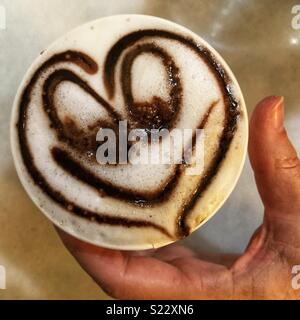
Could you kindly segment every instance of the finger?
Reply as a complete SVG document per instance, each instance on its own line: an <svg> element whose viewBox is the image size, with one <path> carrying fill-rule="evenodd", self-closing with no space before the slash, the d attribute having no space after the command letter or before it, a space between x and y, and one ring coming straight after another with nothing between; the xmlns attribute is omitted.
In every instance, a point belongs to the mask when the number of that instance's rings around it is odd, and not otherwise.
<svg viewBox="0 0 300 320"><path fill-rule="evenodd" d="M282 211L288 214L294 214L298 216L300 207L300 163L295 149L289 140L283 123L284 119L283 97L269 97L260 102L257 106L252 116L250 124L250 132L249 151L251 163L253 167L258 187L264 203L266 207L278 211Z"/></svg>
<svg viewBox="0 0 300 320"><path fill-rule="evenodd" d="M171 244L158 249L152 249L136 251L123 251L133 256L151 256L163 261L172 261L178 258L196 256L196 253L192 250L188 248L181 245L175 244Z"/></svg>
<svg viewBox="0 0 300 320"><path fill-rule="evenodd" d="M284 111L283 98L273 96L265 99L259 103L253 113L250 123L249 152L251 163L254 171L257 184L261 197L266 209L266 220L274 225L293 228L295 233L299 229L298 225L300 218L300 162L297 156L297 152L290 141L284 126Z"/></svg>
<svg viewBox="0 0 300 320"><path fill-rule="evenodd" d="M127 299L188 299L211 298L218 299L226 297L231 297L233 289L232 286L232 274L226 267L197 259L191 256L191 251L184 251L185 256L174 258L170 264L152 257L130 255L129 253L101 248L86 243L72 237L61 230L57 229L64 243L81 265L107 293L116 298Z"/></svg>
<svg viewBox="0 0 300 320"><path fill-rule="evenodd" d="M188 248L181 245L176 244L173 244L166 246L156 250L153 253L153 257L154 257L163 261L171 262L179 258L186 258L196 256L196 253L192 250Z"/></svg>
<svg viewBox="0 0 300 320"><path fill-rule="evenodd" d="M149 256L144 256L130 255L130 253L102 248L81 241L69 235L61 230L57 229L62 241L79 263L88 273L101 287L105 291L110 295L116 298L125 299L148 299L155 298L159 299L170 298L178 299L184 296L188 298L192 295L190 294L188 288L192 286L187 285L187 279L179 269L172 265ZM183 288L186 288L183 296Z"/></svg>
<svg viewBox="0 0 300 320"><path fill-rule="evenodd" d="M234 263L240 256L240 254L228 253L204 253L198 255L198 258L212 263L221 265L230 268Z"/></svg>

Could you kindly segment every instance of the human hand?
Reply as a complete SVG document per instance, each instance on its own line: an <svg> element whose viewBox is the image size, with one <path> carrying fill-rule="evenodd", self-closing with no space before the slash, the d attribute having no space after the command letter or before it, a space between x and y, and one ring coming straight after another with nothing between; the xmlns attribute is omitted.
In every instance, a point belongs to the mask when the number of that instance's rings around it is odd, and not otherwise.
<svg viewBox="0 0 300 320"><path fill-rule="evenodd" d="M254 234L245 252L228 266L203 260L188 248L174 244L159 249L140 252L133 252L117 251L98 247L78 240L58 229L58 231L65 245L81 265L100 286L104 290L113 297L121 299L300 299L300 290L294 290L291 285L293 265L300 264L300 162L283 126L284 116L283 97L268 97L258 104L252 116L250 127L249 156L255 175L257 186L265 208L263 223Z"/></svg>

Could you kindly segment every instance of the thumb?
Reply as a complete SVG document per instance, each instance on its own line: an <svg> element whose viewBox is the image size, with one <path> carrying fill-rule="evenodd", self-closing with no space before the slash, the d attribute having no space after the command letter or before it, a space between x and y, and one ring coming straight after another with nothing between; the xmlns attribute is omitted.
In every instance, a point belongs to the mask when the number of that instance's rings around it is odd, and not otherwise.
<svg viewBox="0 0 300 320"><path fill-rule="evenodd" d="M250 122L249 151L250 160L253 168L258 189L265 207L265 222L274 229L278 231L288 227L290 231L297 231L300 236L300 162L297 156L297 152L288 138L287 133L284 127L284 106L283 97L277 97L273 96L263 99L257 106L254 111Z"/></svg>

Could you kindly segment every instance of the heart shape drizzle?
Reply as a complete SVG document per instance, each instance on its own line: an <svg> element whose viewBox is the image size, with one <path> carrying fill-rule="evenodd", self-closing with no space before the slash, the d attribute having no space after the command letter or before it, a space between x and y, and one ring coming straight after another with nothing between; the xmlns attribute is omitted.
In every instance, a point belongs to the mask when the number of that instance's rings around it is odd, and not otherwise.
<svg viewBox="0 0 300 320"><path fill-rule="evenodd" d="M111 49L108 53L105 61L103 77L106 90L110 100L115 96L115 71L117 63L122 53L127 50L121 65L121 85L124 101L127 108L127 116L130 128L142 128L146 130L163 128L172 129L182 106L182 88L179 70L171 56L163 49L151 42L134 45L140 41L155 37L162 38L178 42L194 52L204 61L217 80L222 93L225 105L225 113L224 128L219 143L218 149L208 169L189 199L178 213L176 237L182 237L189 234L189 229L186 223L187 216L197 200L213 178L226 154L236 130L239 113L239 106L232 93L229 85L230 81L225 71L206 48L198 45L193 40L171 32L162 30L149 29L133 32L121 38ZM124 120L115 108L95 91L83 80L73 72L67 69L60 69L53 72L44 82L42 99L44 109L50 120L50 125L56 132L57 137L60 142L82 153L95 152L95 136L100 127L116 130L119 121ZM174 240L174 235L170 234L165 228L155 223L148 221L118 217L94 212L81 207L69 200L57 190L52 188L35 164L26 136L27 113L33 88L44 71L59 63L66 62L75 64L89 74L95 74L99 70L96 62L84 53L73 51L67 51L53 56L45 62L36 70L21 96L19 117L17 126L21 152L27 169L34 181L47 195L64 208L77 216L91 220L101 224L120 225L138 227L153 227ZM53 158L59 166L73 176L109 196L138 205L154 206L167 200L176 187L179 178L184 171L184 166L177 164L174 172L164 183L162 187L154 192L135 192L115 185L98 177L88 169L84 167L66 150L60 147L54 147L51 151ZM85 131L80 130L73 121L62 122L58 115L53 98L54 92L62 81L69 81L79 86L105 108L111 119L110 123L99 119ZM167 101L154 96L150 102L136 102L133 97L131 86L131 69L136 58L143 53L150 53L162 61L170 83L169 99ZM199 124L198 128L204 128L214 104L209 109ZM193 145L196 143L193 136Z"/></svg>

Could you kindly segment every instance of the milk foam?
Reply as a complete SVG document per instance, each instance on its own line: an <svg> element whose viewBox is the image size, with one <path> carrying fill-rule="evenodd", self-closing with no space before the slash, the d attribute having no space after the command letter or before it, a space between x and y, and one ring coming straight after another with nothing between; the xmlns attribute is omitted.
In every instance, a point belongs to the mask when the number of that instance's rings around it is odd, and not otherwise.
<svg viewBox="0 0 300 320"><path fill-rule="evenodd" d="M26 136L35 166L52 188L59 191L70 203L95 213L132 220L139 219L160 226L166 230L171 237L152 227L128 227L120 225L99 224L78 217L56 203L43 193L31 178L21 158L18 142L17 134L13 128L14 154L18 171L25 187L33 199L52 221L70 233L87 241L108 247L134 249L160 246L174 240L176 236L178 213L189 200L206 174L212 160L218 151L220 138L224 128L226 102L218 80L205 61L185 45L172 40L155 37L139 41L123 53L117 63L115 79L116 83L115 96L110 100L103 82L103 71L106 55L111 48L121 37L138 30L145 29L165 30L190 38L200 46L209 47L204 41L186 29L164 20L153 17L131 15L104 18L81 27L58 40L39 57L27 74L19 91L14 108L15 122L18 116L21 94L36 69L55 54L69 50L79 51L91 57L98 64L99 70L94 74L89 74L71 62L59 63L44 71L35 84L27 110ZM147 203L143 205L108 195L74 176L65 170L54 161L51 151L53 147L58 147L69 152L78 163L95 176L118 189L145 194L162 189L174 175L176 165L100 165L95 161L88 161L87 156L58 139L57 131L50 125L49 118L43 107L43 87L46 79L56 70L66 69L73 72L114 108L122 119L128 119L128 111L125 103L120 81L122 60L128 51L138 44L151 43L166 51L177 65L183 90L182 95L182 103L173 128L194 129L198 128L211 106L213 107L205 125L205 144L204 173L198 176L181 175L167 200L156 203ZM228 73L229 81L243 115L238 124L238 138L234 138L228 153L233 154L236 147L241 150L234 159L235 167L229 167L226 158L214 180L207 186L207 190L191 210L193 219L187 222L193 229L213 214L215 210L227 197L239 174L245 156L247 133L247 121L243 99L236 81L227 66L214 50L210 48L217 60ZM69 81L63 81L56 88L53 97L59 119L62 123L67 119L74 121L79 129L84 131L98 120L114 123L112 116L102 104L79 86ZM148 102L155 95L167 101L169 97L170 87L163 63L158 57L146 53L141 55L133 62L131 88L135 102ZM209 207L213 190L224 191L219 200ZM222 181L222 173L227 168L227 182Z"/></svg>

